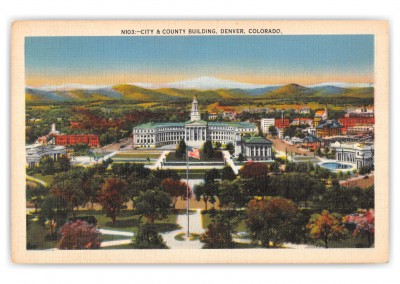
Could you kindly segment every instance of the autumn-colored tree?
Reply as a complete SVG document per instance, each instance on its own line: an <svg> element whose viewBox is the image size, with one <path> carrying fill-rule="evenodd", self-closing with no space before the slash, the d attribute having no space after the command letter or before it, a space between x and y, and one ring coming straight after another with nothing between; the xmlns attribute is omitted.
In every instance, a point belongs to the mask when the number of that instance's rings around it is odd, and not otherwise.
<svg viewBox="0 0 400 284"><path fill-rule="evenodd" d="M344 217L344 221L347 223L351 223L356 225L356 227L354 231L353 232L353 236L356 237L367 237L368 243L370 247L372 244L372 240L374 236L375 228L375 217L374 210L371 209L361 214L353 215L348 215Z"/></svg>
<svg viewBox="0 0 400 284"><path fill-rule="evenodd" d="M241 178L253 178L267 175L268 171L268 166L265 164L251 161L246 163L245 164L241 170L240 168L239 174Z"/></svg>
<svg viewBox="0 0 400 284"><path fill-rule="evenodd" d="M208 229L205 233L200 236L200 241L206 244L205 245L204 248L213 249L232 248L234 244L232 237L233 227L227 218L217 218L208 225Z"/></svg>
<svg viewBox="0 0 400 284"><path fill-rule="evenodd" d="M101 242L101 234L96 226L92 225L80 220L73 222L69 222L64 225L61 229L61 238L58 244L58 248L64 250L71 250L94 249L99 249Z"/></svg>
<svg viewBox="0 0 400 284"><path fill-rule="evenodd" d="M162 181L161 186L163 190L171 196L173 205L173 209L175 209L176 205L177 202L179 197L182 199L186 200L187 198L188 193L190 199L192 196L192 192L190 188L191 187L187 188L187 183L182 181L178 181L171 178L167 178ZM186 191L189 190L189 192Z"/></svg>
<svg viewBox="0 0 400 284"><path fill-rule="evenodd" d="M125 196L126 184L123 180L115 178L111 178L106 180L101 189L99 196L99 202L103 208L106 212L107 216L111 218L113 225L116 221L116 217L119 215L122 205L126 201Z"/></svg>
<svg viewBox="0 0 400 284"><path fill-rule="evenodd" d="M316 241L318 246L322 242L326 249L328 246L328 242L334 240L341 240L345 238L348 233L347 229L345 227L342 222L342 217L339 213L334 213L330 214L328 210L324 210L321 214L313 214L310 219L307 225L307 229L309 230L310 238Z"/></svg>
<svg viewBox="0 0 400 284"><path fill-rule="evenodd" d="M247 225L251 234L253 239L256 240L261 241L262 245L268 248L271 247L275 247L288 239L293 239L293 235L299 229L293 225L299 217L299 211L296 205L290 200L279 197L270 197L266 199L254 199L249 202L247 213Z"/></svg>
<svg viewBox="0 0 400 284"><path fill-rule="evenodd" d="M144 191L146 192L141 192L137 200L136 205L136 209L138 214L143 214L150 223L154 223L155 219L165 219L170 211L170 199L171 199L170 195L163 191L156 188L156 189Z"/></svg>

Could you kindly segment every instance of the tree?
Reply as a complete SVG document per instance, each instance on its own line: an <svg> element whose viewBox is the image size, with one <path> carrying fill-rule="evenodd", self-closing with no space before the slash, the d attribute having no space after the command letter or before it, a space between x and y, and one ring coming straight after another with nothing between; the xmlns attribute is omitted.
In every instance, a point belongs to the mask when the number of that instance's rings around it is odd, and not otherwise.
<svg viewBox="0 0 400 284"><path fill-rule="evenodd" d="M186 144L183 139L181 140L180 140L177 148L175 152L175 156L178 158L182 158L186 156Z"/></svg>
<svg viewBox="0 0 400 284"><path fill-rule="evenodd" d="M40 184L38 184L38 185L34 187L27 185L26 190L26 200L32 202L35 208L35 213L39 212L37 210L39 206L43 201L45 197L49 194L49 189Z"/></svg>
<svg viewBox="0 0 400 284"><path fill-rule="evenodd" d="M275 162L271 164L269 169L270 171L275 173L280 171L280 164L279 162Z"/></svg>
<svg viewBox="0 0 400 284"><path fill-rule="evenodd" d="M220 174L219 171L215 168L212 169L205 172L204 179L205 183L215 183L216 179L218 179L220 178Z"/></svg>
<svg viewBox="0 0 400 284"><path fill-rule="evenodd" d="M47 195L44 199L40 206L41 210L39 212L39 220L43 225L46 224L46 221L49 221L50 235L53 236L54 230L55 228L60 226L65 223L67 217L67 213L66 206L67 208L67 203L63 197L58 197L51 195Z"/></svg>
<svg viewBox="0 0 400 284"><path fill-rule="evenodd" d="M75 217L74 208L80 205L84 205L88 200L85 194L86 187L89 183L88 182L93 178L92 173L89 169L79 168L74 168L64 173L60 173L55 175L54 179L51 185L51 193L56 196L60 196L64 198L67 202L68 206L68 210L72 212L72 216Z"/></svg>
<svg viewBox="0 0 400 284"><path fill-rule="evenodd" d="M213 143L209 140L208 140L204 143L202 151L204 156L204 157L208 159L213 158L214 154L214 150L212 144Z"/></svg>
<svg viewBox="0 0 400 284"><path fill-rule="evenodd" d="M54 161L50 156L46 155L40 158L39 165L40 171L42 175L48 175L53 173L55 169Z"/></svg>
<svg viewBox="0 0 400 284"><path fill-rule="evenodd" d="M356 225L356 227L354 231L353 232L353 236L356 237L367 237L369 248L372 244L372 240L374 236L375 228L375 217L374 210L365 210L367 211L363 214L359 214L358 216L347 216L344 218L346 223L352 223Z"/></svg>
<svg viewBox="0 0 400 284"><path fill-rule="evenodd" d="M70 157L69 159L66 155L61 155L63 156L59 157L55 164L55 166L59 172L65 172L71 169L70 161Z"/></svg>
<svg viewBox="0 0 400 284"><path fill-rule="evenodd" d="M251 199L250 193L247 187L239 180L235 181L223 180L219 186L218 191L218 198L220 202L220 207L224 208L233 209L237 209L245 207Z"/></svg>
<svg viewBox="0 0 400 284"><path fill-rule="evenodd" d="M116 221L116 218L119 214L122 206L126 200L125 198L126 194L126 183L120 179L112 178L108 178L105 182L102 187L99 196L99 202L103 208L106 212L106 216L111 218L113 225Z"/></svg>
<svg viewBox="0 0 400 284"><path fill-rule="evenodd" d="M271 133L272 136L274 136L278 135L278 132L275 126L271 125L270 125L268 129L268 132Z"/></svg>
<svg viewBox="0 0 400 284"><path fill-rule="evenodd" d="M307 225L311 239L317 242L317 245L323 244L328 249L328 242L333 240L337 240L339 241L345 238L348 232L344 225L342 223L342 217L339 213L334 213L330 214L328 210L324 210L321 214L313 214L310 219Z"/></svg>
<svg viewBox="0 0 400 284"><path fill-rule="evenodd" d="M58 244L58 248L64 250L71 250L94 249L99 249L101 244L101 234L96 226L92 225L80 220L73 222L69 222L64 225L61 229L61 234L62 236Z"/></svg>
<svg viewBox="0 0 400 284"><path fill-rule="evenodd" d="M135 235L132 240L132 246L136 249L164 249L168 248L163 240L162 236L158 233L155 225L151 223L147 223L145 224L140 226L138 231Z"/></svg>
<svg viewBox="0 0 400 284"><path fill-rule="evenodd" d="M298 231L298 228L293 225L299 217L299 211L296 205L290 200L279 197L270 197L270 198L263 200L254 199L249 202L247 212L247 225L253 239L261 242L263 246L268 248L276 246L290 238Z"/></svg>
<svg viewBox="0 0 400 284"><path fill-rule="evenodd" d="M157 219L165 219L170 211L170 204L171 196L163 191L159 189L155 188L156 189L148 190L145 192L141 192L138 198L136 203L136 207L137 213L145 216L149 223L153 223Z"/></svg>
<svg viewBox="0 0 400 284"><path fill-rule="evenodd" d="M180 175L179 175L177 170L169 169L161 169L163 170L158 169L152 172L152 173L155 178L159 181L159 183L165 179L170 178L176 181L180 181L181 179Z"/></svg>
<svg viewBox="0 0 400 284"><path fill-rule="evenodd" d="M205 210L208 210L208 206L207 202L209 202L213 204L216 202L216 197L218 193L218 185L215 183L209 182L211 183L201 183L194 186L194 192L197 201L203 200L205 204Z"/></svg>
<svg viewBox="0 0 400 284"><path fill-rule="evenodd" d="M234 147L233 143L229 142L226 146L226 150L229 151L230 154L233 154L235 149L235 145Z"/></svg>
<svg viewBox="0 0 400 284"><path fill-rule="evenodd" d="M238 157L238 161L240 162L245 161L247 160L242 153L239 153Z"/></svg>
<svg viewBox="0 0 400 284"><path fill-rule="evenodd" d="M239 174L241 178L253 178L267 175L268 171L268 166L265 164L251 161L246 163L245 164L241 169L240 168Z"/></svg>
<svg viewBox="0 0 400 284"><path fill-rule="evenodd" d="M221 178L223 181L226 180L234 180L236 179L236 175L231 167L232 166L225 166L222 170Z"/></svg>
<svg viewBox="0 0 400 284"><path fill-rule="evenodd" d="M215 249L232 248L234 245L232 237L233 230L233 226L229 220L229 218L223 217L225 215L217 215L208 226L206 232L200 236L200 241L205 243L204 248L211 249Z"/></svg>
<svg viewBox="0 0 400 284"><path fill-rule="evenodd" d="M187 188L187 183L182 181L178 181L171 178L167 178L162 181L161 186L164 191L169 194L172 198L173 209L175 209L176 205L177 202L179 197L182 199L186 200L187 198L188 193L189 195L189 200L192 196L192 192L190 188ZM189 192L186 191L189 190Z"/></svg>

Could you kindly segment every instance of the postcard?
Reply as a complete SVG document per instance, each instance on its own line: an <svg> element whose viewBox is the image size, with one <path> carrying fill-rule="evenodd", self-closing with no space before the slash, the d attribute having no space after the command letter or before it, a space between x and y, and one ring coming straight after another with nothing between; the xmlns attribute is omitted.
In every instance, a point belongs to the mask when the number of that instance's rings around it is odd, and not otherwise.
<svg viewBox="0 0 400 284"><path fill-rule="evenodd" d="M17 263L378 263L388 262L389 201L388 162L389 91L388 86L388 23L384 21L16 21L12 27L12 144L12 260Z"/></svg>

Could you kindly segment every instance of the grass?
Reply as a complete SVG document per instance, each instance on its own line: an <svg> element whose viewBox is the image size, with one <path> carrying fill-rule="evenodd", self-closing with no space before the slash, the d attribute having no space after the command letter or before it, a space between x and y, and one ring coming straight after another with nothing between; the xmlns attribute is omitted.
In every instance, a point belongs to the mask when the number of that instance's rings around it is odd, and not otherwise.
<svg viewBox="0 0 400 284"><path fill-rule="evenodd" d="M205 230L211 222L212 218L210 213L205 213L207 214L202 214L202 226ZM248 230L247 229L245 221L243 220L235 227L235 231L239 232L243 232ZM218 213L222 213L222 210L221 212Z"/></svg>
<svg viewBox="0 0 400 284"><path fill-rule="evenodd" d="M110 241L121 240L128 240L133 238L125 236L117 235L110 235L102 234L102 238L101 236L102 242Z"/></svg>
<svg viewBox="0 0 400 284"><path fill-rule="evenodd" d="M49 184L53 181L54 177L54 175L43 175L40 173L36 173L32 176L35 178L43 181L47 183L48 184Z"/></svg>
<svg viewBox="0 0 400 284"><path fill-rule="evenodd" d="M50 249L56 247L57 241L58 240L51 241L45 240L46 236L50 233L49 229L45 226L43 226L37 222L31 221L32 220L27 220L27 245L28 249L35 250L41 250Z"/></svg>
<svg viewBox="0 0 400 284"><path fill-rule="evenodd" d="M368 248L369 246L367 238L362 238L360 237L358 238L351 236L350 237L344 240L340 241L332 241L328 242L328 247L331 248Z"/></svg>
<svg viewBox="0 0 400 284"><path fill-rule="evenodd" d="M120 159L137 158L141 158L145 159L148 158L152 159L156 159L162 154L160 153L123 153L118 153L111 158L114 159Z"/></svg>
<svg viewBox="0 0 400 284"><path fill-rule="evenodd" d="M80 211L76 211L76 216L83 216L92 215L96 218L98 227L104 229L137 233L138 227L142 224L146 222L146 218L140 218L140 216L135 214L135 210L122 210L114 225L110 218L106 216L105 212L102 210L82 210ZM160 233L171 231L178 229L178 225L176 224L177 216L176 214L169 214L165 220L159 220L155 221L155 225Z"/></svg>
<svg viewBox="0 0 400 284"><path fill-rule="evenodd" d="M108 250L121 249L133 249L133 246L130 244L126 244L122 245L111 246L105 247L100 249Z"/></svg>
<svg viewBox="0 0 400 284"><path fill-rule="evenodd" d="M174 238L176 239L174 240L180 241L184 241L185 239L185 233L181 233L177 234Z"/></svg>

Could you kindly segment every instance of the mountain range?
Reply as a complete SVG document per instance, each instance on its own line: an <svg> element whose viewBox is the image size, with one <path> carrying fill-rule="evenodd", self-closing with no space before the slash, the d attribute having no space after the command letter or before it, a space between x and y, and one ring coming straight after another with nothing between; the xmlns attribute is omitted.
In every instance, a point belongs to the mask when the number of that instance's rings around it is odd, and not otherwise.
<svg viewBox="0 0 400 284"><path fill-rule="evenodd" d="M373 98L374 92L373 85L367 84L326 83L310 86L302 86L297 84L277 85L263 85L243 83L227 80L223 80L212 77L200 77L194 79L183 81L162 84L144 83L131 83L111 86L103 85L102 86L90 85L73 84L53 86L33 87L25 87L26 102L49 101L59 102L66 101L115 100L154 101L176 100L183 99L190 99L195 95L201 100L242 99L258 98L263 99L297 99L313 97L317 98L322 97L331 96L338 97L342 96L358 98Z"/></svg>

